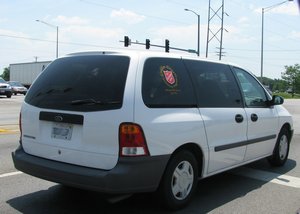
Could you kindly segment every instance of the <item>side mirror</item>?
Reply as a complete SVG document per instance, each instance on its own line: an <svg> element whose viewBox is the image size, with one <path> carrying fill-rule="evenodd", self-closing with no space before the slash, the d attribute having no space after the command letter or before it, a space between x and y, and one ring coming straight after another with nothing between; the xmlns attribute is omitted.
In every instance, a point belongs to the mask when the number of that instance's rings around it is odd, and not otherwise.
<svg viewBox="0 0 300 214"><path fill-rule="evenodd" d="M278 105L282 105L284 102L284 98L280 96L276 95L273 95L272 99L269 103L270 106Z"/></svg>

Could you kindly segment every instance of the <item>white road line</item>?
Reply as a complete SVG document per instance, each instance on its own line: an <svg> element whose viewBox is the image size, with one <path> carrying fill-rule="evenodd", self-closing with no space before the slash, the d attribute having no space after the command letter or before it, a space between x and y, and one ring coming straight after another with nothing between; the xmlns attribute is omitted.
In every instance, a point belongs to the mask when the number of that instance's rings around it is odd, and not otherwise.
<svg viewBox="0 0 300 214"><path fill-rule="evenodd" d="M276 173L260 170L249 168L244 167L240 167L232 171L232 173L240 176L252 178L258 180L265 181L290 187L296 188L300 188L300 178L292 176L286 175L281 175ZM8 173L2 174L0 174L0 178L2 178L21 174L24 172L17 171L15 172Z"/></svg>
<svg viewBox="0 0 300 214"><path fill-rule="evenodd" d="M8 173L2 174L0 174L0 178L2 178L16 175L21 174L24 172L17 171L15 172Z"/></svg>
<svg viewBox="0 0 300 214"><path fill-rule="evenodd" d="M263 181L265 181L278 184L295 188L300 188L300 178L287 175L283 175L271 172L249 168L244 167L240 167L235 170L231 171L233 172L233 174L237 175L251 178Z"/></svg>

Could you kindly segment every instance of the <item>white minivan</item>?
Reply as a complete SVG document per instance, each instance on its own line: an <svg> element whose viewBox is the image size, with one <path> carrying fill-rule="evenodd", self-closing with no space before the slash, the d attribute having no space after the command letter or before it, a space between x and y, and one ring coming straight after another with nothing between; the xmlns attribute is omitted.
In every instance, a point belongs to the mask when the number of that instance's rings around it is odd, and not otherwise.
<svg viewBox="0 0 300 214"><path fill-rule="evenodd" d="M267 157L271 165L280 166L286 162L293 133L292 117L282 105L283 98L271 95L251 73L235 65L203 60L193 57L164 53L136 51L104 51L71 54L53 61L34 82L26 96L20 112L20 127L21 131L20 146L12 155L15 166L18 170L40 178L70 186L112 194L127 194L143 192L157 192L162 202L170 209L179 209L187 204L195 191L197 180Z"/></svg>

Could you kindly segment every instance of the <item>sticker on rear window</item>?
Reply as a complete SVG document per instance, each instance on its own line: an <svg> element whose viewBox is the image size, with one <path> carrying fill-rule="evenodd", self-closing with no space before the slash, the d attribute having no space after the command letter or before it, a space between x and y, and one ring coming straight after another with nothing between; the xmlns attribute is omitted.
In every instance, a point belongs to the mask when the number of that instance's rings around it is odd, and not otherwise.
<svg viewBox="0 0 300 214"><path fill-rule="evenodd" d="M162 77L167 86L172 87L170 88L175 88L178 84L177 76L175 72L174 72L170 66L161 66L160 69L160 74Z"/></svg>
<svg viewBox="0 0 300 214"><path fill-rule="evenodd" d="M177 75L170 66L166 65L167 66L160 66L160 74L164 82L168 87L168 89L166 89L166 91L171 93L172 94L177 94L180 90L177 89L178 85L178 80Z"/></svg>

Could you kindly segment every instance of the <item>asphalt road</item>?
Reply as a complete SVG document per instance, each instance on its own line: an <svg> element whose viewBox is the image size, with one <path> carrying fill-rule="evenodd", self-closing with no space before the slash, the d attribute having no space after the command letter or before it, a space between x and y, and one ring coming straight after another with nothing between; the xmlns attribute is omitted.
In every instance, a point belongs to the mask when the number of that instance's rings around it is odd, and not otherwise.
<svg viewBox="0 0 300 214"><path fill-rule="evenodd" d="M11 153L18 145L19 132L18 131L18 116L23 95L14 96L10 99L4 98L0 98L0 213L22 213L29 214L41 213L45 214L50 213L142 213L167 213L157 202L155 194L138 194L116 203L108 202L108 197L98 193L68 188L61 185L46 181L18 172L13 166L11 158ZM198 187L195 197L190 205L184 209L175 213L247 213L268 213L293 214L300 210L300 169L297 164L300 160L300 100L286 100L284 106L294 115L295 133L291 146L289 159L284 167L278 168L271 168L265 159L200 181Z"/></svg>

